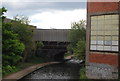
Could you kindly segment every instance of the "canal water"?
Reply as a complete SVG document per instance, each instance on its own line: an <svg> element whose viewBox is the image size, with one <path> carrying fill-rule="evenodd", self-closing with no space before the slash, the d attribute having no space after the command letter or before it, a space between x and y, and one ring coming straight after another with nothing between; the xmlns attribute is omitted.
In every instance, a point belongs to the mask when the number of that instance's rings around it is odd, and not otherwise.
<svg viewBox="0 0 120 81"><path fill-rule="evenodd" d="M48 65L37 70L24 77L20 80L18 81L73 81L78 80L80 76L79 77L80 63L82 61L78 60L73 60L73 59L66 62L62 62L57 64Z"/></svg>

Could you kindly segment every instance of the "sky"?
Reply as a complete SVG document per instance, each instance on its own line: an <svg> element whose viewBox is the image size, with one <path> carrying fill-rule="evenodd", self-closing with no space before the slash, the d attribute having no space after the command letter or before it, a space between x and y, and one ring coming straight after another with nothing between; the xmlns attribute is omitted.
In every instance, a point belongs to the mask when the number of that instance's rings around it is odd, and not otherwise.
<svg viewBox="0 0 120 81"><path fill-rule="evenodd" d="M23 15L29 17L30 23L32 25L37 26L37 28L48 29L54 28L57 29L70 29L71 27L71 23L73 22L77 22L83 19L84 20L86 20L86 2L71 2L73 1L69 2L68 1L64 2L56 2L50 1L52 2L47 2L47 0L44 0L44 2L39 0L35 1L29 0L30 1L25 0L27 1L19 0L15 0L11 1L5 0L6 1L2 2L2 6L4 6L8 10L6 14L5 14L8 18L12 19L14 16L19 15Z"/></svg>

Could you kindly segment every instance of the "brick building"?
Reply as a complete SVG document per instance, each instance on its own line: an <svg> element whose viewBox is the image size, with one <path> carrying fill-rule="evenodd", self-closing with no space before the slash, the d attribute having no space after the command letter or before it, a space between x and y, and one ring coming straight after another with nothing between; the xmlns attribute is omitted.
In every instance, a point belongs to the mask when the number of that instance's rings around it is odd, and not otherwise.
<svg viewBox="0 0 120 81"><path fill-rule="evenodd" d="M86 73L87 77L94 79L117 79L118 77L118 56L120 53L120 2L87 2L87 34L86 39L87 37L86 44L87 42L86 51Z"/></svg>

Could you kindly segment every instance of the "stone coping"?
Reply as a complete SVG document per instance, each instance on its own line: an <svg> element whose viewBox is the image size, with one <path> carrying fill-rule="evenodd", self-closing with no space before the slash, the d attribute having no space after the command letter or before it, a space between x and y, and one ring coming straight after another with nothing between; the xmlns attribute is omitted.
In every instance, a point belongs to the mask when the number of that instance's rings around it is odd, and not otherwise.
<svg viewBox="0 0 120 81"><path fill-rule="evenodd" d="M12 81L17 81L17 80L22 78L23 77L36 70L47 65L61 63L59 62L48 62L46 63L36 64L27 68L24 69L15 73L9 75L2 78L2 81L9 81L7 80Z"/></svg>

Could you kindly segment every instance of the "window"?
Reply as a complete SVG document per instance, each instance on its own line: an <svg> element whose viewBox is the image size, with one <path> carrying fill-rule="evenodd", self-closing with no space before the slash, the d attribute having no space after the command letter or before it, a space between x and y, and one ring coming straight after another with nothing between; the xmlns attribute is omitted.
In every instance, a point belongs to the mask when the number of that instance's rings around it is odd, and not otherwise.
<svg viewBox="0 0 120 81"><path fill-rule="evenodd" d="M106 51L116 51L117 53L118 49L118 45L119 33L119 15L115 14L116 15L107 15L95 16L91 16L91 34L90 34L91 36L90 41L91 39L90 46L90 50Z"/></svg>

